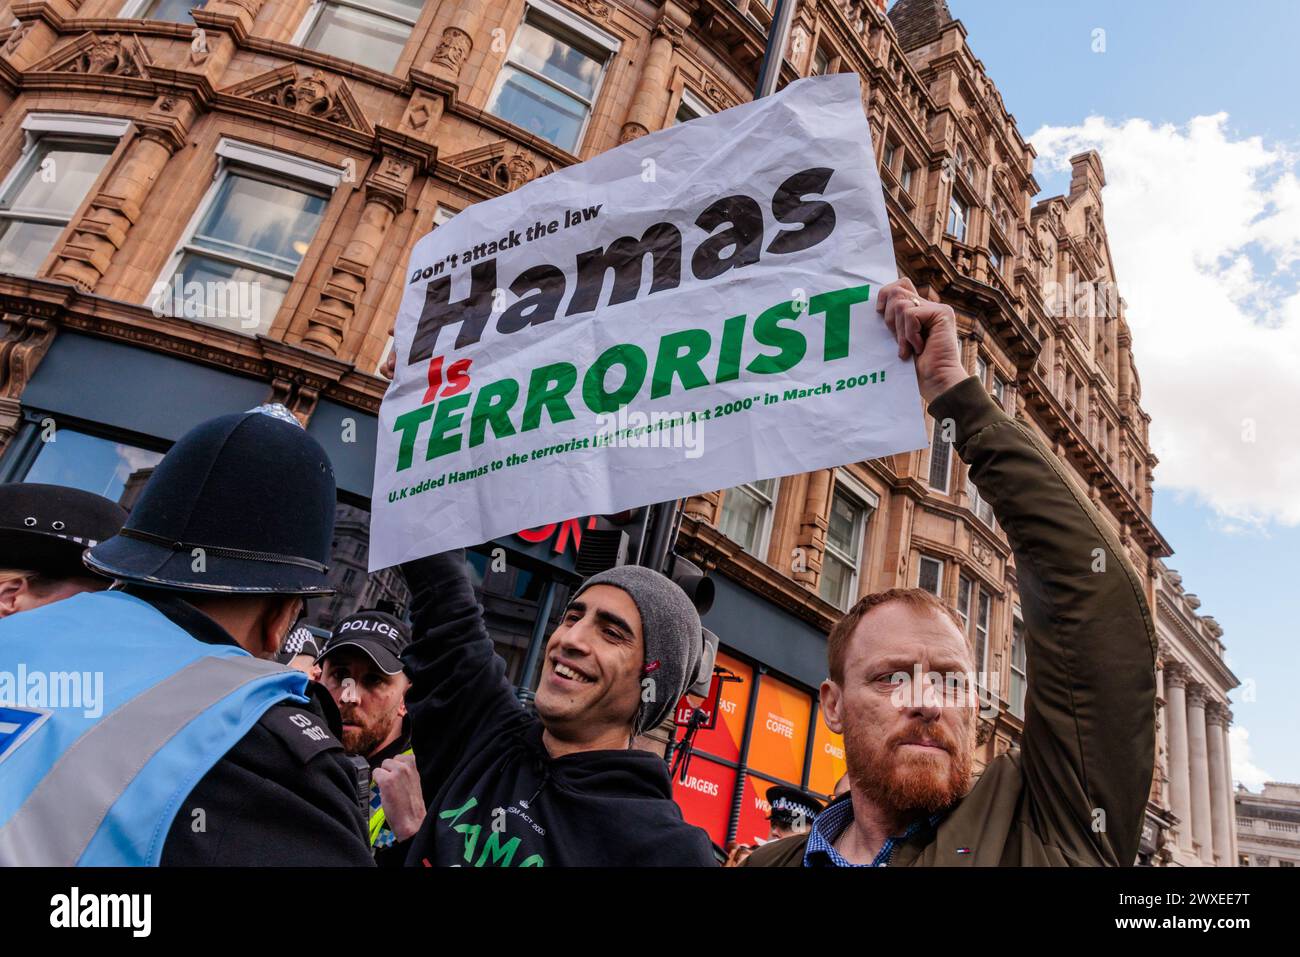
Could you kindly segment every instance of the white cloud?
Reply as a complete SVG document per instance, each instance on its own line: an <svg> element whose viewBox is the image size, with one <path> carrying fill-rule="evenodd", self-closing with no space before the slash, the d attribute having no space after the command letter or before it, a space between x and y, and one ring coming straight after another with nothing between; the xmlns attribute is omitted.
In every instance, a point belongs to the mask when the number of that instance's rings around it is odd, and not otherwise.
<svg viewBox="0 0 1300 957"><path fill-rule="evenodd" d="M1274 776L1254 764L1249 741L1249 731L1243 726L1235 724L1229 729L1229 748L1232 766L1233 785L1242 784L1252 791L1259 792L1266 781L1277 780Z"/></svg>
<svg viewBox="0 0 1300 957"><path fill-rule="evenodd" d="M1068 157L1086 149L1098 149L1105 169L1104 213L1121 296L1126 300L1144 407L1152 416L1151 442L1160 461L1154 477L1158 489L1191 495L1214 508L1228 527L1264 527L1270 522L1300 525L1300 240L1300 157L1277 145L1268 146L1258 137L1235 138L1224 114L1195 117L1182 127L1136 119L1118 123L1096 116L1074 127L1043 127L1031 136L1041 169L1068 170Z"/></svg>

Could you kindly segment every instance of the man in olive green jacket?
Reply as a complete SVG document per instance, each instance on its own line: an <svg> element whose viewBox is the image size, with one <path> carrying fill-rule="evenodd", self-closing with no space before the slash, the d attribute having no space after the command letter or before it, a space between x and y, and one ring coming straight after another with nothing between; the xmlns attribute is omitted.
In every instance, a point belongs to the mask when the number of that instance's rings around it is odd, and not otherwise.
<svg viewBox="0 0 1300 957"><path fill-rule="evenodd" d="M936 421L952 425L956 447L1013 546L1027 641L1028 676L1021 746L994 758L971 788L977 704L971 688L944 676L969 675L977 668L960 619L947 607L915 588L868 595L834 628L828 640L829 678L822 684L822 706L829 728L844 735L851 789L820 814L809 832L765 845L748 857L747 866L1131 865L1136 857L1154 761L1154 632L1142 585L1113 532L1029 428L1004 414L962 366L952 308L920 299L908 280L883 287L877 307L899 342L901 358L914 355L922 395Z"/></svg>

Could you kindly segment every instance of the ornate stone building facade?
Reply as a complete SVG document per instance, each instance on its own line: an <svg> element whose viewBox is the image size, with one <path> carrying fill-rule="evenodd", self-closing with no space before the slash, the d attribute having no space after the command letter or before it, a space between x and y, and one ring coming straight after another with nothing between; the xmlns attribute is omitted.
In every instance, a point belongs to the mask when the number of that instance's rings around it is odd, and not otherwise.
<svg viewBox="0 0 1300 957"><path fill-rule="evenodd" d="M1237 831L1235 837L1239 865L1257 867L1300 867L1300 785L1290 783L1266 782L1261 792L1256 794L1243 787L1238 788L1235 793Z"/></svg>
<svg viewBox="0 0 1300 957"><path fill-rule="evenodd" d="M1237 831L1228 731L1232 718L1227 694L1240 683L1224 662L1223 630L1213 617L1197 613L1201 603L1195 594L1184 592L1180 575L1157 560L1154 609L1159 646L1157 663L1158 717L1158 758L1155 790L1163 807L1172 813L1172 834L1163 851L1169 864L1236 866L1238 855L1235 842Z"/></svg>
<svg viewBox="0 0 1300 957"><path fill-rule="evenodd" d="M332 454L340 487L339 581L353 602L333 602L324 618L344 615L366 596L401 599L396 582L364 582L364 526L383 362L412 243L456 211L645 134L749 99L772 15L763 0L148 0L0 0L0 84L0 480L68 481L118 496L186 429L204 417L270 400L284 402ZM1117 533L1155 598L1161 559L1171 551L1150 518L1153 457L1130 336L1105 237L1100 156L1077 155L1068 194L1035 202L1034 153L942 0L901 0L886 14L883 0L809 0L800 4L781 79L826 72L860 73L901 271L957 310L966 362L1005 409L1037 430ZM842 749L816 717L816 686L824 672L824 634L840 612L867 590L921 584L950 601L965 619L994 712L980 726L981 764L1017 742L1022 726L1026 669L1011 550L939 424L927 450L815 473L799 472L685 502L680 546L719 580L719 602L709 620L744 680L730 687L738 723L699 757L696 793L718 799L694 809L719 840L748 834L767 782L789 781L827 794L842 766ZM1177 813L1161 770L1152 786L1150 858L1156 861ZM1194 815L1189 852L1221 846ZM763 758L766 733L794 745L793 757ZM519 588L534 596L544 623L555 595L533 582Z"/></svg>

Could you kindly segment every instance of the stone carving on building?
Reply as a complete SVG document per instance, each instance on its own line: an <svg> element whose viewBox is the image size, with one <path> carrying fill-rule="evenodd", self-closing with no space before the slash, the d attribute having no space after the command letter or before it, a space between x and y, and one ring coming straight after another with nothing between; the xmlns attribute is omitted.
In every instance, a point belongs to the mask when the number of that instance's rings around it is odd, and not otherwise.
<svg viewBox="0 0 1300 957"><path fill-rule="evenodd" d="M602 0L577 0L576 5L593 17L599 19L608 19L610 12L610 8L608 4Z"/></svg>
<svg viewBox="0 0 1300 957"><path fill-rule="evenodd" d="M14 53L22 42L32 30L36 21L27 21L16 26L12 31L6 40L4 46L0 50L3 54L8 55Z"/></svg>
<svg viewBox="0 0 1300 957"><path fill-rule="evenodd" d="M222 91L228 94L267 104L369 134L370 128L345 81L328 75L318 69L308 73L294 65L289 65L245 81Z"/></svg>
<svg viewBox="0 0 1300 957"><path fill-rule="evenodd" d="M90 75L142 78L147 77L148 57L138 38L133 35L114 34L107 36L99 36L88 32L60 50L56 51L42 63L36 65L35 69Z"/></svg>
<svg viewBox="0 0 1300 957"><path fill-rule="evenodd" d="M641 137L647 135L649 131L639 123L629 122L623 125L618 142L621 145Z"/></svg>
<svg viewBox="0 0 1300 957"><path fill-rule="evenodd" d="M443 68L453 76L458 76L466 58L472 48L472 40L466 32L454 26L445 28L441 39L431 58L432 63Z"/></svg>
<svg viewBox="0 0 1300 957"><path fill-rule="evenodd" d="M704 97L719 110L724 110L736 105L729 91L709 75L705 74L702 81L701 91Z"/></svg>
<svg viewBox="0 0 1300 957"><path fill-rule="evenodd" d="M492 183L504 191L513 191L528 182L554 171L554 165L548 162L543 166L521 150L515 149L507 154L510 144L501 141L447 158L446 163Z"/></svg>

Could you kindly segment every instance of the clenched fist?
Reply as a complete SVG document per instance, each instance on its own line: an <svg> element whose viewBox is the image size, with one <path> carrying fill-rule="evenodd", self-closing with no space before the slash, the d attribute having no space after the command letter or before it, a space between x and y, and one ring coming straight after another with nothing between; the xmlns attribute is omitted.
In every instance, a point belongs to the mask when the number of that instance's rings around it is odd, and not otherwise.
<svg viewBox="0 0 1300 957"><path fill-rule="evenodd" d="M878 293L877 306L890 330L899 342L899 359L915 356L918 381L922 396L927 403L968 376L961 360L954 312L949 306L920 298L911 280L902 278L881 288Z"/></svg>
<svg viewBox="0 0 1300 957"><path fill-rule="evenodd" d="M398 841L406 841L418 831L427 814L414 754L403 754L385 760L380 767L373 769L373 780L378 787L385 816Z"/></svg>

